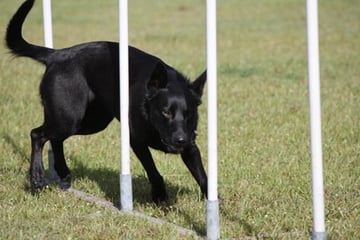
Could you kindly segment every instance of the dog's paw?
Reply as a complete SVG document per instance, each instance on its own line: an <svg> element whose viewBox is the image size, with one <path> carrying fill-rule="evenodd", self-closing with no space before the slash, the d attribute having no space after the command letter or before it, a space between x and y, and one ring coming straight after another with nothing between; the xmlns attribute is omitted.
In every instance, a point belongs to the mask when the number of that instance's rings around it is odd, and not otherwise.
<svg viewBox="0 0 360 240"><path fill-rule="evenodd" d="M153 202L159 205L160 204L168 201L168 197L167 192L165 188L165 186L161 187L163 188L158 188L154 189L153 187L152 192L152 198Z"/></svg>
<svg viewBox="0 0 360 240"><path fill-rule="evenodd" d="M69 174L64 178L60 179L59 183L58 181L58 187L59 185L60 189L66 190L70 188L71 184L71 174Z"/></svg>
<svg viewBox="0 0 360 240"><path fill-rule="evenodd" d="M48 179L47 179L43 177L31 177L31 179L30 180L32 189L37 190L43 189L45 187L49 185L49 183Z"/></svg>

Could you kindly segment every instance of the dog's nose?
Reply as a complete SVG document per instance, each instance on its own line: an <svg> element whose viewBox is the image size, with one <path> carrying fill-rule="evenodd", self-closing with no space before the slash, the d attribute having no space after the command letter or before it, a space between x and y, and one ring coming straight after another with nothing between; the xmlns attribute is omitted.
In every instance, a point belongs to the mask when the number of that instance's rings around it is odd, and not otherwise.
<svg viewBox="0 0 360 240"><path fill-rule="evenodd" d="M186 141L183 137L179 137L176 141L177 144L179 145L183 145L187 142Z"/></svg>
<svg viewBox="0 0 360 240"><path fill-rule="evenodd" d="M181 135L177 136L176 136L174 140L175 144L179 147L182 147L186 145L186 141L187 142L185 137Z"/></svg>

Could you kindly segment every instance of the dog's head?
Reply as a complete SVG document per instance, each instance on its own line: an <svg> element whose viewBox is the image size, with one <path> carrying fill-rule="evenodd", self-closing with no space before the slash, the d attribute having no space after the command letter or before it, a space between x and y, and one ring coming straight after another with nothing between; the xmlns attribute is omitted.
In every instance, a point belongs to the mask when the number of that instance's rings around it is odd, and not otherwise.
<svg viewBox="0 0 360 240"><path fill-rule="evenodd" d="M145 102L145 109L146 118L159 134L162 142L166 147L166 151L172 153L181 153L185 147L189 146L195 142L196 133L198 118L198 107L201 103L201 98L206 80L206 71L199 76L194 82L191 82L178 72L160 62L155 69L147 85L147 94Z"/></svg>

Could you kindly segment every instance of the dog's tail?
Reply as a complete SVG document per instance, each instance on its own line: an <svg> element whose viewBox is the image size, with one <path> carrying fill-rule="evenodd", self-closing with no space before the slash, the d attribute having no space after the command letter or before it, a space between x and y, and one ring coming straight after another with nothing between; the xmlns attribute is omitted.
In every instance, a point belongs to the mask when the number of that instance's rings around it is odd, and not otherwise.
<svg viewBox="0 0 360 240"><path fill-rule="evenodd" d="M29 57L38 61L46 65L50 54L56 50L48 48L34 45L29 43L23 38L22 33L22 27L26 17L32 8L35 0L26 0L19 8L10 21L8 25L5 39L7 47L9 48L14 55L20 56Z"/></svg>

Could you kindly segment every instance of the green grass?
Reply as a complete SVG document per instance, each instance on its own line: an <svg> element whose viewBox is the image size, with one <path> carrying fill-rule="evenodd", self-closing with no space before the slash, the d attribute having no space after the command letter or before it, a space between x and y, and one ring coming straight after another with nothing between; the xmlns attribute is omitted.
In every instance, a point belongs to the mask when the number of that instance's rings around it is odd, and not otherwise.
<svg viewBox="0 0 360 240"><path fill-rule="evenodd" d="M218 35L219 177L221 236L225 239L240 239L249 236L274 239L308 239L312 224L308 113L306 42L306 18L304 1L268 0L254 1L218 0ZM152 225L145 220L126 216L79 199L52 187L38 195L32 195L29 190L28 175L30 148L29 131L42 123L42 113L38 92L38 88L43 67L28 59L13 59L1 43L0 51L0 239L170 239L193 239L193 236L182 236L169 226ZM359 235L360 200L360 57L360 2L356 0L319 0L320 24L321 83L326 223L329 239L357 239ZM205 1L196 0L172 1L153 0L147 1L129 0L130 43L158 56L192 78L204 70L205 63ZM178 156L172 156L153 151L157 166L164 176L170 195L170 204L159 207L150 202L150 187L139 161L131 155L134 187L134 208L141 212L205 234L205 205L197 186ZM74 176L73 187L118 204L119 199L118 178L120 161L119 156L119 123L113 122L104 132L91 136L70 138L65 144L65 155ZM96 40L117 40L117 1L53 1L54 43L57 48L66 47L81 42ZM24 29L24 36L35 43L43 43L41 2L37 1ZM0 35L3 36L7 22L22 1L0 1ZM198 142L206 165L207 160L206 141L206 95L201 110Z"/></svg>

